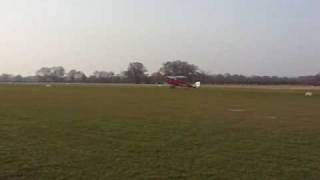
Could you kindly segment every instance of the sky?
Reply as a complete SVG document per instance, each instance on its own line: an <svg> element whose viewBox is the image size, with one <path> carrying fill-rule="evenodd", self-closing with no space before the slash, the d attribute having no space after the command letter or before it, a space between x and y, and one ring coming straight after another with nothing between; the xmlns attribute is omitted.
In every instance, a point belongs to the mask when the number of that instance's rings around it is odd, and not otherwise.
<svg viewBox="0 0 320 180"><path fill-rule="evenodd" d="M77 69L89 74L96 70L104 70L118 72L125 70L130 62L137 61L142 62L150 72L157 71L164 61L183 60L197 65L203 70L209 73L226 73L250 75L268 75L289 76L312 75L320 72L320 0L314 0L0 0L0 73L32 75L43 66L64 66L67 70Z"/></svg>

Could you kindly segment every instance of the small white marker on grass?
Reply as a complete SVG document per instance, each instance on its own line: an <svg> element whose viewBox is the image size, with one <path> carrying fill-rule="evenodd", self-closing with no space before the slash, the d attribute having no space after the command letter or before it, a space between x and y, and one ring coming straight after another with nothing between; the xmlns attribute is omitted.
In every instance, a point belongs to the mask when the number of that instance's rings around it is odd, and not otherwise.
<svg viewBox="0 0 320 180"><path fill-rule="evenodd" d="M309 97L313 96L313 93L309 91L305 93L306 98L307 97Z"/></svg>

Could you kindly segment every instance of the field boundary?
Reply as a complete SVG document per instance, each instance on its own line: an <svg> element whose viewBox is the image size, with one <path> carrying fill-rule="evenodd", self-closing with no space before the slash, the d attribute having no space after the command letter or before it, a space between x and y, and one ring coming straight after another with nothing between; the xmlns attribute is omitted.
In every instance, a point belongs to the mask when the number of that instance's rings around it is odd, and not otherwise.
<svg viewBox="0 0 320 180"><path fill-rule="evenodd" d="M280 89L287 90L320 90L320 86L304 85L250 85L230 84L225 85L215 84L211 85L209 84L205 84L201 87L212 88L227 88L248 89L267 89L282 90ZM54 85L69 86L67 85L73 86L71 85L80 86L138 86L136 87L140 86L161 87L166 87L169 85L165 84L142 84L122 83L71 83L51 82L0 82L0 85L45 85L49 84Z"/></svg>

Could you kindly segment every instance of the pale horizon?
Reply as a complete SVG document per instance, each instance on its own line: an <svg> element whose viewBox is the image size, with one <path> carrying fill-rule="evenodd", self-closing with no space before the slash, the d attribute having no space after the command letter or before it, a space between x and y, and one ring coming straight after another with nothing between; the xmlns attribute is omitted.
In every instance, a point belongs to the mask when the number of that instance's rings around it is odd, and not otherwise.
<svg viewBox="0 0 320 180"><path fill-rule="evenodd" d="M2 0L0 6L0 73L32 75L41 67L62 66L68 70L77 69L89 74L96 70L114 71L118 73L126 69L129 63L135 61L141 62L146 66L150 73L157 71L163 62L177 60L187 61L198 66L203 70L212 74L225 73L249 75L265 75L288 76L314 75L320 72L320 10L320 1L314 0L305 1L293 0L197 0L90 0L71 0L67 1L59 0Z"/></svg>

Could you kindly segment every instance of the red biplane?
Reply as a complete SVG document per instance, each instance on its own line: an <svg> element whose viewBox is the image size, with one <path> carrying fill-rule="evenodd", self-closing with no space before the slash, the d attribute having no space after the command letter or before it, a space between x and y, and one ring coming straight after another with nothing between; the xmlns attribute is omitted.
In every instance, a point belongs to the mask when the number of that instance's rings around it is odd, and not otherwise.
<svg viewBox="0 0 320 180"><path fill-rule="evenodd" d="M179 87L192 88L199 88L201 84L200 81L196 82L193 84L190 83L185 80L187 78L184 76L168 76L166 82L166 83L170 85L171 88Z"/></svg>

